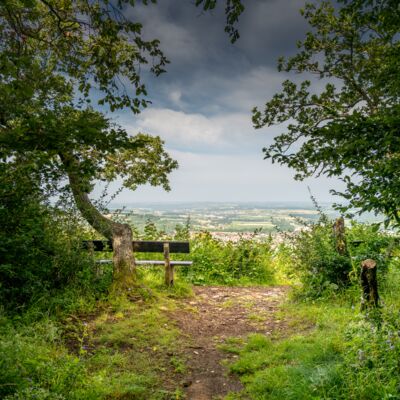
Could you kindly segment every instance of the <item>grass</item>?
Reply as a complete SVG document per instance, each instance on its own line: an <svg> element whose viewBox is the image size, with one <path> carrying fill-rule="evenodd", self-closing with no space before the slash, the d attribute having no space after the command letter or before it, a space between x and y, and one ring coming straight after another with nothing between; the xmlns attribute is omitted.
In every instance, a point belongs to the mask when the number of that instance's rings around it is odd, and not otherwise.
<svg viewBox="0 0 400 400"><path fill-rule="evenodd" d="M321 305L308 306L288 304L281 312L289 322L291 331L305 331L282 340L258 334L250 335L244 344L231 342L224 350L239 355L239 359L229 366L230 371L240 377L245 386L245 392L239 395L230 394L229 399L238 399L245 394L255 400L331 398L324 391L324 387L333 386L340 383L340 377L337 373L337 368L341 361L341 354L343 350L343 344L341 333L347 318L351 318L352 312L339 307L327 313L328 308ZM337 313L343 317L337 319ZM310 331L311 323L315 327Z"/></svg>
<svg viewBox="0 0 400 400"><path fill-rule="evenodd" d="M400 294L398 290L400 279L400 271L396 268L392 268L386 280L381 282L382 309L369 315L361 314L357 302L359 297L357 286L334 298L310 302L301 302L287 301L275 317L284 320L287 328L283 338L277 335L267 336L258 334L250 335L246 340L232 338L220 348L239 357L228 365L230 372L238 376L244 385L244 390L240 393L230 393L225 400L249 399L254 400L343 399L366 400L399 399L400 378L399 369L400 341L400 323L399 318Z"/></svg>
<svg viewBox="0 0 400 400"><path fill-rule="evenodd" d="M190 287L181 282L174 288L164 288L157 273L142 272L142 281L147 283L152 295L148 298L133 302L123 298L100 302L90 313L68 314L62 315L57 318L42 318L38 322L27 324L5 318L0 321L0 397L8 400L23 399L74 400L89 399L178 400L184 397L179 387L186 369L185 360L180 356L178 331L169 320L167 313L175 308L175 298L190 295Z"/></svg>

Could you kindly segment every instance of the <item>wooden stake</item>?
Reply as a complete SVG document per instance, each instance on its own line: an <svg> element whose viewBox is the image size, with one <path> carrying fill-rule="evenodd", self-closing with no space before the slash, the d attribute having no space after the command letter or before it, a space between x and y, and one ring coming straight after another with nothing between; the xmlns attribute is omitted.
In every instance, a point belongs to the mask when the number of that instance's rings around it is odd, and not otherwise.
<svg viewBox="0 0 400 400"><path fill-rule="evenodd" d="M362 301L361 306L361 311L367 307L377 307L379 300L377 280L377 264L375 260L371 259L367 259L361 262L361 284L363 291Z"/></svg>
<svg viewBox="0 0 400 400"><path fill-rule="evenodd" d="M344 217L339 217L341 218L337 218L333 226L333 230L336 242L336 249L339 255L345 256L348 255L348 251L347 246L345 234L345 228Z"/></svg>
<svg viewBox="0 0 400 400"><path fill-rule="evenodd" d="M168 286L172 286L174 283L174 272L173 267L170 262L170 254L169 243L164 243L163 248L164 246L164 253L165 273L165 284Z"/></svg>

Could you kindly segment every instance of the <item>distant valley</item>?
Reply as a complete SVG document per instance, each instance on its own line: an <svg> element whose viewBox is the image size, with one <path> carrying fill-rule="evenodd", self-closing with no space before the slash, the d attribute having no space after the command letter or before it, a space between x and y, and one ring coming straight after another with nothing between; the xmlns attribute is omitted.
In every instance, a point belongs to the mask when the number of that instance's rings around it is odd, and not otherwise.
<svg viewBox="0 0 400 400"><path fill-rule="evenodd" d="M292 232L302 228L307 223L316 221L320 215L312 203L286 202L272 202L270 203L163 203L143 204L139 203L127 204L114 204L110 209L111 214L115 217L124 219L135 226L141 232L147 221L152 221L157 227L168 233L173 232L178 224L183 225L189 222L192 231L207 231L224 234L253 232L257 230L261 234L272 234L280 232ZM330 203L323 203L319 206L328 217L334 218L339 215ZM379 218L372 215L362 216L359 220L366 222L378 222Z"/></svg>

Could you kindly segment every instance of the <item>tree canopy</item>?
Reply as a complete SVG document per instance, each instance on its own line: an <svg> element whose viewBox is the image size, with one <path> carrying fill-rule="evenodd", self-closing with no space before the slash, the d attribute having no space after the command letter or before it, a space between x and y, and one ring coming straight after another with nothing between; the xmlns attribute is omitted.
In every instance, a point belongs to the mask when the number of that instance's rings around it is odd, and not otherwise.
<svg viewBox="0 0 400 400"><path fill-rule="evenodd" d="M284 123L284 131L274 139L273 144L263 149L266 158L293 168L296 172L296 179L302 179L314 175L340 176L346 184L346 192L340 193L349 203L340 209L357 208L359 212L370 211L386 214L388 222L400 223L400 103L400 42L398 32L400 24L400 9L397 1L391 0L340 0L340 7L335 7L331 2L325 1L318 5L307 4L302 12L312 28L303 41L298 43L299 53L287 59L281 58L278 66L281 71L298 73L309 78L299 83L287 79L283 84L282 91L267 102L264 109L253 108L253 123L256 128Z"/></svg>
<svg viewBox="0 0 400 400"><path fill-rule="evenodd" d="M132 189L147 181L155 185L161 184L168 190L167 173L177 166L162 149L162 141L143 134L133 138L97 111L91 108L92 100L108 105L112 111L119 108L130 108L135 114L148 104L146 88L140 77L146 65L155 76L162 73L168 61L160 49L159 39L144 40L142 33L142 24L132 16L134 8L140 3L145 6L156 1L100 0L89 2L82 0L5 0L0 5L0 94L3 101L0 105L0 155L3 161L34 159L35 168L45 173L45 178L62 178L66 168L60 162L60 154L68 152L79 162L80 174L89 182L95 179L112 180L119 176L124 177L124 185ZM233 41L238 36L234 26L243 7L238 0L226 0L227 30ZM196 5L206 11L216 7L217 1L197 0ZM147 166L144 157L148 160Z"/></svg>
<svg viewBox="0 0 400 400"><path fill-rule="evenodd" d="M108 103L111 109L129 107L136 113L147 104L145 87L140 80L140 66L148 63L148 57L152 60L151 71L157 75L161 73L167 61L159 48L159 40L144 41L141 35L141 23L126 19L121 9L130 3L122 1L114 4L107 1L87 2L82 0L61 2L46 0L23 1L7 0L0 5L0 94L3 100L0 106L1 157L5 161L33 159L37 169L43 172L46 178L63 178L65 168L60 159L61 154L70 153L79 163L79 173L83 181L90 182L94 179L112 180L121 175L126 186L132 189L148 181L155 185L161 184L168 190L167 174L178 165L163 151L161 139L145 135L131 136L89 105L91 99L97 97L100 104Z"/></svg>

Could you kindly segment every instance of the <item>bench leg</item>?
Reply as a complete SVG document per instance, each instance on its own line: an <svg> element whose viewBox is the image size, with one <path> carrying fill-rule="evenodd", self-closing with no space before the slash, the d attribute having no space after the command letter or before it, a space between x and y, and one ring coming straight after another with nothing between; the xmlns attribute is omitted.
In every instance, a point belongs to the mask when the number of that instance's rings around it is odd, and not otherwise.
<svg viewBox="0 0 400 400"><path fill-rule="evenodd" d="M173 267L170 262L170 260L169 243L164 243L164 252L165 272L165 284L168 286L173 286L174 282L174 272Z"/></svg>

